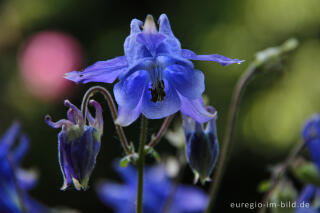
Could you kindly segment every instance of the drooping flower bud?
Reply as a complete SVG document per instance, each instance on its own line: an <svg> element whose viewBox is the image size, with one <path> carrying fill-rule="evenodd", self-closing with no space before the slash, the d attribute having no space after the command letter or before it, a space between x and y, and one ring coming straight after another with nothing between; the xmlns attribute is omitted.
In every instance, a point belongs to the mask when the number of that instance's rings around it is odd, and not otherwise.
<svg viewBox="0 0 320 213"><path fill-rule="evenodd" d="M218 140L217 136L216 123L217 115L216 117L216 110L212 107L207 107L208 111L213 114L215 114L215 116L205 124L200 123L196 121L190 117L183 115L183 126L185 135L186 143L186 154L188 162L195 175L195 184L199 178L202 184L210 180L210 176L216 164L218 158L219 148ZM204 125L206 126L204 129Z"/></svg>
<svg viewBox="0 0 320 213"><path fill-rule="evenodd" d="M95 117L94 119L88 111L87 118L89 125L87 125L82 115L81 111L67 100L66 99L65 104L69 109L67 113L68 120L64 119L52 123L50 116L46 116L46 121L48 125L54 128L63 128L58 135L58 149L59 162L62 173L63 173L64 183L60 190L65 190L72 183L77 190L86 189L88 185L89 178L94 168L97 155L100 149L101 138L103 131L103 126L102 109L98 102L91 100L89 103L96 109Z"/></svg>

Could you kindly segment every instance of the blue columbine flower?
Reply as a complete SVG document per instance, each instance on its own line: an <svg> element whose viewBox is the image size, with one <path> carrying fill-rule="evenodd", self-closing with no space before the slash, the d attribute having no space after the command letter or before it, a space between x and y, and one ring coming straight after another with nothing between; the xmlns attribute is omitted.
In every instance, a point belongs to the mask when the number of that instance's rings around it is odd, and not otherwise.
<svg viewBox="0 0 320 213"><path fill-rule="evenodd" d="M320 116L319 114L315 114L311 119L307 121L304 127L302 134L303 139L306 141L307 141L307 146L310 154L314 163L318 166L318 167L320 171Z"/></svg>
<svg viewBox="0 0 320 213"><path fill-rule="evenodd" d="M212 107L207 107L207 110L215 116L210 120L208 122L204 130L204 125L196 121L192 118L184 115L182 115L183 121L183 126L185 135L186 145L186 154L187 160L195 175L195 184L199 178L202 184L210 180L210 176L216 164L218 158L219 148L216 125L217 114L216 110Z"/></svg>
<svg viewBox="0 0 320 213"><path fill-rule="evenodd" d="M168 199L172 199L169 211L167 212L176 213L194 213L203 212L207 206L208 198L206 194L201 190L195 187L178 184L177 189L171 198L173 190L174 192L174 187L173 183L166 174L165 169L161 164L160 166L146 168L144 178L144 194L143 209L145 213L161 213L168 204ZM131 166L124 168L116 166L117 171L125 183L125 185L107 182L98 183L97 192L102 202L111 207L118 213L135 213L136 197L136 187L137 173L135 168Z"/></svg>
<svg viewBox="0 0 320 213"><path fill-rule="evenodd" d="M225 66L234 63L240 64L243 61L236 59L231 59L217 54L211 55L198 55L190 50L182 49L179 41L174 35L171 29L169 21L166 15L162 14L158 20L159 24L159 31L157 28L152 16L148 15L144 24L140 20L134 19L131 22L131 31L124 44L124 56L117 57L106 61L100 61L87 68L82 72L74 71L66 74L66 78L77 83L100 82L113 83L118 77L119 81L114 87L114 92L115 98L119 106L117 123L123 126L129 125L137 119L141 113L150 119L158 119L166 117L180 110L183 113L202 123L211 119L213 115L206 111L201 101L203 93L205 89L203 72L195 69L193 63L189 60L198 60L215 61Z"/></svg>
<svg viewBox="0 0 320 213"><path fill-rule="evenodd" d="M86 189L88 185L89 178L94 168L97 155L100 149L101 138L103 131L103 122L101 106L95 101L91 99L90 104L95 107L96 111L95 120L89 112L86 117L90 125L86 125L86 122L83 117L81 111L67 100L66 99L65 104L69 109L67 114L68 120L63 119L56 122L52 122L50 117L46 115L46 120L47 124L54 128L62 128L61 132L58 135L58 144L59 162L62 173L63 173L64 183L61 190L64 190L72 183L77 190Z"/></svg>
<svg viewBox="0 0 320 213"><path fill-rule="evenodd" d="M297 208L295 211L295 213L319 213L320 211L320 189L316 187L313 185L306 185L301 192L297 202ZM313 199L313 203L317 203L316 205L312 205L311 202Z"/></svg>
<svg viewBox="0 0 320 213"><path fill-rule="evenodd" d="M318 169L320 173L320 116L319 114L315 114L312 118L308 120L304 126L302 133L302 135L303 139L307 142L306 145L311 156L312 161L315 163L318 168ZM298 207L302 202L307 203L309 203L310 207L311 208L299 208L294 212L299 213L315 213L320 212L320 188L316 186L310 184L305 186L300 195L298 201ZM312 204L311 205L311 200L313 200Z"/></svg>
<svg viewBox="0 0 320 213"><path fill-rule="evenodd" d="M19 132L20 126L18 123L14 123L5 134L1 137L0 142L0 213L20 213L24 212L33 213L41 213L48 212L47 208L43 206L39 203L27 195L27 191L35 186L37 177L34 172L27 171L20 168L20 163L27 150L29 145L29 141L25 135L22 136L19 143L15 149L11 149Z"/></svg>

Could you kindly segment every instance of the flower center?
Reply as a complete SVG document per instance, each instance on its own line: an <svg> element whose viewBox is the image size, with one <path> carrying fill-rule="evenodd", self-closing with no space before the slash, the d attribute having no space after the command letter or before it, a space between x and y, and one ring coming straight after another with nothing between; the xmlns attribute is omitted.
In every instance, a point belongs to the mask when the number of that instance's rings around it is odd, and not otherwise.
<svg viewBox="0 0 320 213"><path fill-rule="evenodd" d="M152 88L149 88L152 98L151 96L151 101L155 103L159 101L163 101L165 96L166 96L166 94L164 90L164 81L162 80L158 81L157 80L156 86L152 86Z"/></svg>
<svg viewBox="0 0 320 213"><path fill-rule="evenodd" d="M163 73L166 66L166 60L161 56L160 56L156 58L148 69L151 81L151 88L149 88L149 90L151 93L151 101L155 103L159 101L163 101L166 95L165 91L165 87L163 77L164 79Z"/></svg>

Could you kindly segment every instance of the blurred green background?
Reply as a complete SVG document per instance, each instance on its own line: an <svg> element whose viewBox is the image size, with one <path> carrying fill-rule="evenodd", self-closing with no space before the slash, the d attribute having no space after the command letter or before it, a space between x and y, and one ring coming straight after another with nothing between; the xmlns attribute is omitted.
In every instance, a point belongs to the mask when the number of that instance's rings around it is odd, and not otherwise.
<svg viewBox="0 0 320 213"><path fill-rule="evenodd" d="M247 209L229 209L230 202L250 202L259 201L262 195L257 192L257 183L269 177L268 166L284 159L290 149L300 138L301 128L306 118L320 110L320 0L267 0L191 1L186 0L164 1L54 0L3 0L0 4L0 108L1 116L0 129L3 133L14 120L19 120L31 140L31 148L24 162L25 166L37 169L40 175L38 186L30 193L36 198L49 206L68 206L86 212L107 212L111 211L100 202L94 192L95 183L102 178L119 179L113 170L111 162L116 158L123 155L108 111L105 109L105 130L96 168L91 178L91 188L86 192L77 192L71 189L61 193L62 178L57 159L57 131L48 127L44 122L44 115L49 114L56 120L64 118L66 113L63 100L68 99L79 106L85 90L91 85L81 85L69 84L61 77L64 88L51 97L45 94L41 95L41 91L49 90L56 84L41 84L44 80L38 76L39 73L28 70L22 62L25 50L30 38L42 31L57 31L72 36L80 54L81 61L75 59L75 66L83 68L99 60L106 60L123 54L123 42L129 32L129 25L132 18L144 19L147 14L152 14L157 19L162 12L167 14L176 37L180 39L183 48L191 49L200 54L218 53L233 58L237 58L247 60L241 65L233 65L226 67L210 62L195 62L196 67L204 72L206 77L206 94L219 113L218 128L220 142L224 132L227 114L233 88L237 80L252 60L256 52L270 46L277 46L290 37L296 37L300 43L298 49L291 54L279 69L261 73L249 86L241 103L231 159L221 186L221 192L217 201L216 212L247 212L252 211ZM31 67L48 60L48 66L53 66L68 58L63 56L59 58L49 54L46 58L34 58ZM158 147L159 154L174 153L174 149L164 141ZM137 124L125 129L132 140L136 138ZM184 183L192 183L192 173L188 168L184 177ZM160 122L153 122L152 130L156 130ZM46 54L46 50L42 50L40 55ZM202 188L208 190L208 184ZM112 86L104 85L111 90Z"/></svg>

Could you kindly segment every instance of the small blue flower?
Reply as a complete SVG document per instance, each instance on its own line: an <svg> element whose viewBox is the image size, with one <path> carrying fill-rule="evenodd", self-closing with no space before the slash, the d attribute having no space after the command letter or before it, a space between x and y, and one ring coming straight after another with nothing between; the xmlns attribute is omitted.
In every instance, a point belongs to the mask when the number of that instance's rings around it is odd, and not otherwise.
<svg viewBox="0 0 320 213"><path fill-rule="evenodd" d="M100 61L90 66L81 72L75 71L66 74L65 78L78 83L98 82L113 83L118 77L119 81L114 87L114 95L119 107L118 118L116 122L120 125L125 126L129 125L137 119L141 113L150 119L158 119L166 117L180 110L183 113L202 123L211 119L213 115L207 112L202 103L202 94L205 90L204 77L202 72L194 68L193 63L189 60L202 60L218 62L224 66L234 63L240 64L243 61L236 59L231 59L217 54L211 55L198 55L190 50L182 49L179 41L174 35L171 29L169 21L166 15L162 14L158 20L159 24L159 31L157 28L152 16L148 15L144 24L140 20L134 19L131 22L131 31L124 44L124 56L117 57L106 61Z"/></svg>
<svg viewBox="0 0 320 213"><path fill-rule="evenodd" d="M202 184L210 180L210 176L216 164L218 158L219 150L219 146L218 142L216 124L217 114L216 110L212 107L207 107L208 111L214 115L215 115L212 119L208 121L205 130L204 125L196 121L192 118L182 114L183 122L183 126L185 135L186 145L186 154L187 160L195 175L195 184L199 178Z"/></svg>
<svg viewBox="0 0 320 213"><path fill-rule="evenodd" d="M308 120L304 126L302 133L302 138L306 141L306 145L311 156L312 161L318 168L319 173L320 171L320 114L315 114ZM320 188L316 186L310 184L305 186L301 193L297 202L298 206L303 202L308 204L311 206L308 208L297 208L296 213L315 213L320 212ZM310 201L313 200L313 202Z"/></svg>
<svg viewBox="0 0 320 213"><path fill-rule="evenodd" d="M307 141L307 144L306 144L310 154L313 162L317 165L319 170L320 170L320 116L319 114L315 114L312 118L307 121L303 129L302 136L305 141Z"/></svg>
<svg viewBox="0 0 320 213"><path fill-rule="evenodd" d="M43 206L39 203L28 196L27 191L35 186L37 177L34 172L24 170L20 167L20 163L27 150L29 146L29 141L25 135L21 136L19 143L15 149L12 149L12 147L18 134L20 129L20 125L18 123L14 123L6 133L5 133L0 140L0 213L22 213L23 211L21 202L22 202L26 212L31 213L43 213L48 211L46 207Z"/></svg>
<svg viewBox="0 0 320 213"><path fill-rule="evenodd" d="M102 202L111 207L118 213L135 213L137 180L137 173L134 167L130 166L124 168L117 166L116 169L125 183L124 185L110 182L103 182L98 185L97 192ZM143 211L146 213L162 213L169 199L172 195L173 183L166 174L165 169L162 165L154 167L146 168L144 178L144 190ZM177 188L172 200L171 207L169 210L170 213L199 213L204 211L207 205L208 199L207 195L201 190L195 187L183 185L179 184Z"/></svg>
<svg viewBox="0 0 320 213"><path fill-rule="evenodd" d="M101 106L95 101L91 99L90 104L95 107L96 111L95 120L88 111L87 118L89 125L86 125L86 122L83 117L81 111L67 100L66 99L65 104L69 109L67 114L68 120L63 119L56 122L52 122L50 117L46 115L46 121L48 125L54 128L62 128L61 132L58 135L58 147L59 163L64 179L64 183L61 190L65 190L72 183L77 190L86 189L88 185L89 178L94 168L97 156L100 149L101 138L103 131L103 122Z"/></svg>

